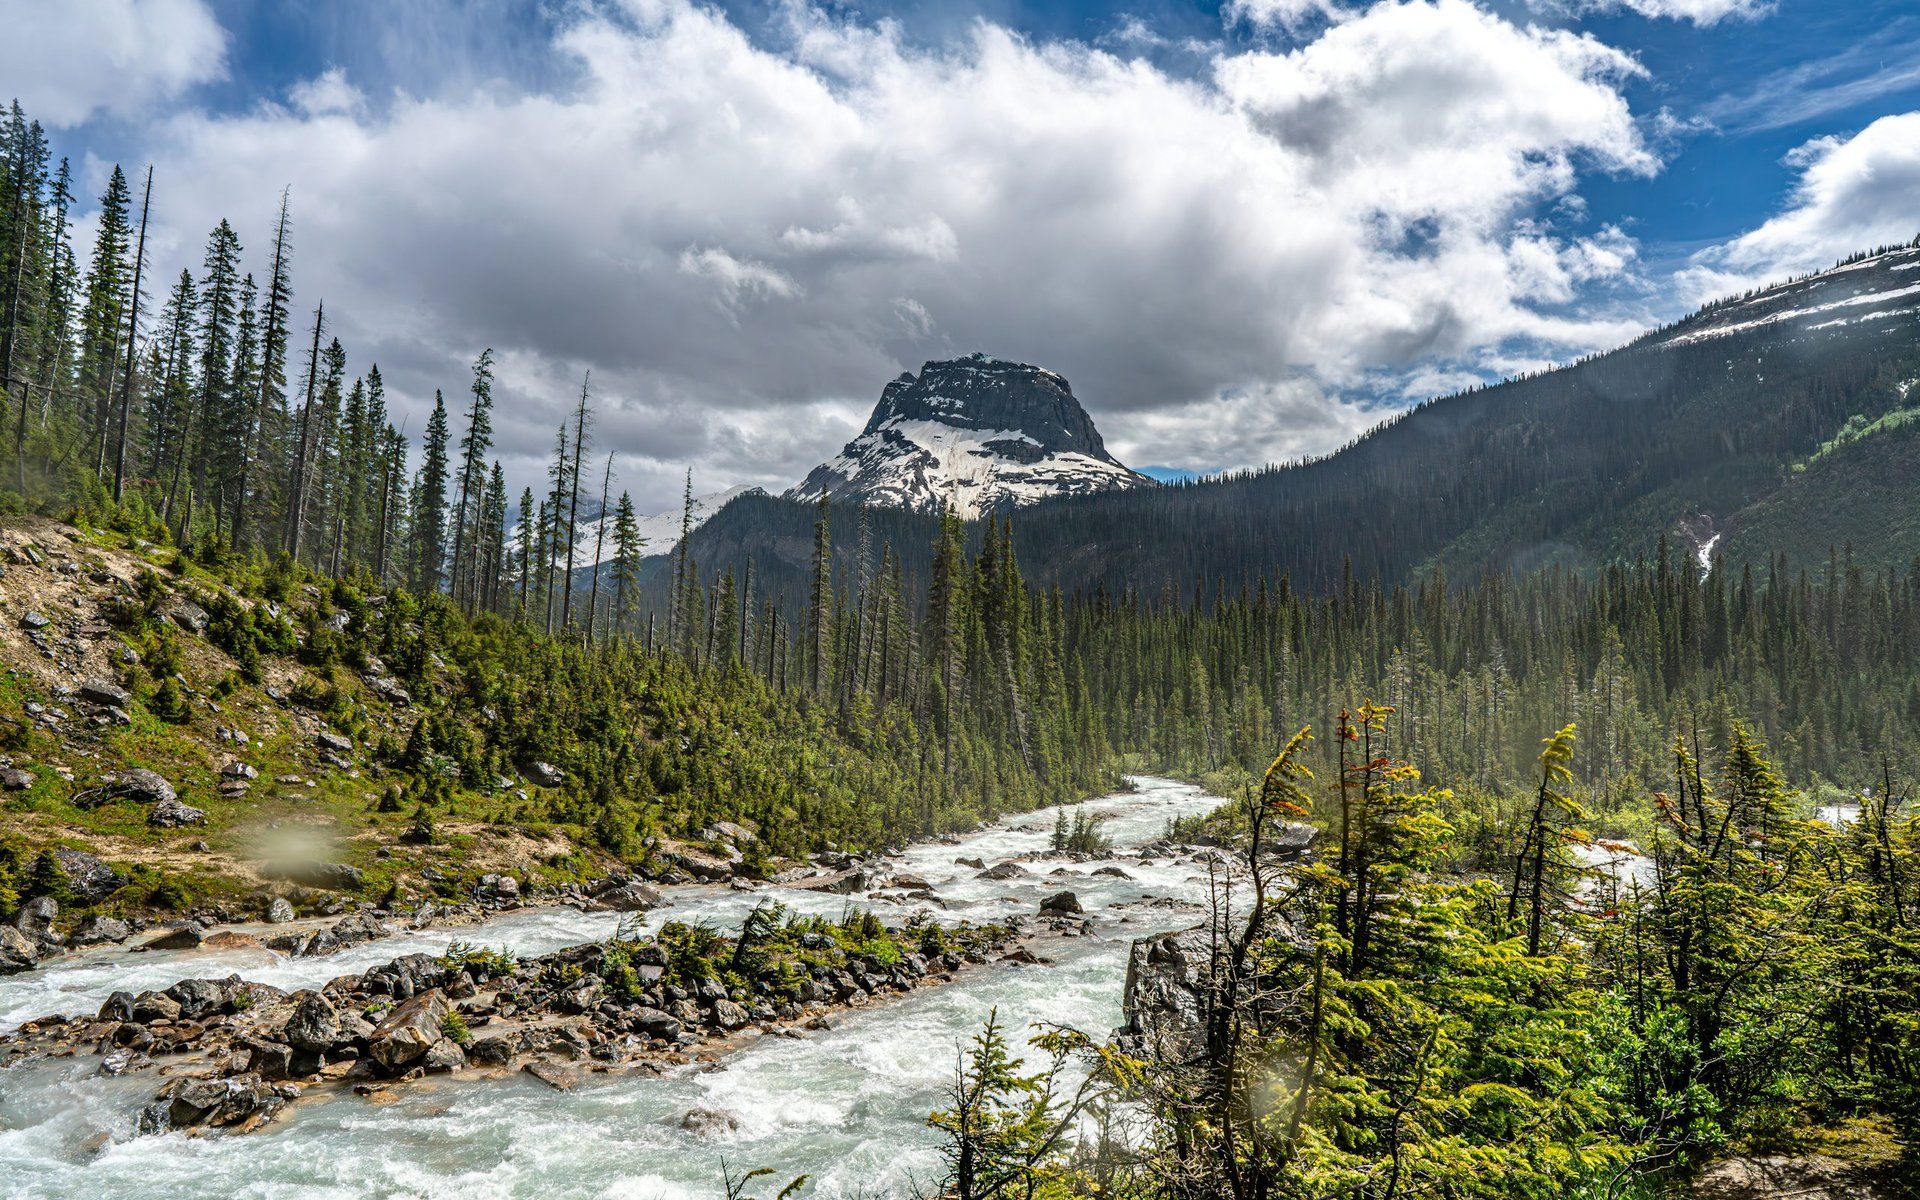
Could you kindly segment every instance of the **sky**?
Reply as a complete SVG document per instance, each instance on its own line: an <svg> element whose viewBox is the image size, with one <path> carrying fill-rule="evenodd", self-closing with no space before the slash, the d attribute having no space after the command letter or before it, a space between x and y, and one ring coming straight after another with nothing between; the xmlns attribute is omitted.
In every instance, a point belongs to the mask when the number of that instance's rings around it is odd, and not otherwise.
<svg viewBox="0 0 1920 1200"><path fill-rule="evenodd" d="M1263 0L810 4L794 0L285 0L0 0L0 79L73 161L82 192L97 197L113 165L155 172L151 278L197 269L208 230L229 218L262 276L281 190L292 197L295 306L322 302L355 372L379 364L398 416L417 437L437 387L455 402L482 347L497 355L496 446L514 488L531 485L587 372L599 414L594 443L643 512L672 508L689 467L701 492L743 483L781 491L858 432L886 380L927 360L980 351L1062 372L1122 461L1178 473L1249 467L1332 450L1397 410L1437 394L1611 347L1708 299L1920 233L1920 2L1909 0Z"/></svg>

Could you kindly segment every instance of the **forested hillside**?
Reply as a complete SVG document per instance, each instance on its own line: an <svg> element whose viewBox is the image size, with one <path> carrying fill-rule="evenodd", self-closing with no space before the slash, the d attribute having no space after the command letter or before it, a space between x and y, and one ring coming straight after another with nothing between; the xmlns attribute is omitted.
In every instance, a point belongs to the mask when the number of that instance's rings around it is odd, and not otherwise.
<svg viewBox="0 0 1920 1200"><path fill-rule="evenodd" d="M1714 547L1738 565L1786 552L1796 565L1815 566L1850 543L1862 565L1901 568L1920 555L1920 487L1893 443L1912 441L1916 428L1900 415L1914 407L1920 375L1920 244L1867 254L1832 271L1717 304L1627 347L1562 368L1426 402L1325 458L1199 482L1049 501L1019 513L1015 541L1037 580L1070 590L1188 591L1195 580L1247 583L1286 576L1302 591L1323 592L1351 575L1389 585L1441 567L1456 577L1560 565L1586 573L1652 552L1662 535ZM795 536L808 519L795 507L760 499L732 507L699 531L695 553L703 563L736 565L751 558L761 578L789 587L804 563Z"/></svg>

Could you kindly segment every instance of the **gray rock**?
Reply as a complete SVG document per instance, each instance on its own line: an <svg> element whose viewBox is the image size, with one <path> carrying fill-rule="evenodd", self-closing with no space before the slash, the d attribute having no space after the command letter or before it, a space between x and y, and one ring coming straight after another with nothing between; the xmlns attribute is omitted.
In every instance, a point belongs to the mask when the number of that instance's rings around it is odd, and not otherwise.
<svg viewBox="0 0 1920 1200"><path fill-rule="evenodd" d="M634 881L629 881L600 892L593 897L592 908L603 911L632 912L646 912L665 904L665 898L659 891L645 884Z"/></svg>
<svg viewBox="0 0 1920 1200"><path fill-rule="evenodd" d="M11 791L22 791L31 787L35 781L33 774L23 769L15 767L0 768L0 790Z"/></svg>
<svg viewBox="0 0 1920 1200"><path fill-rule="evenodd" d="M1042 913L1079 914L1084 911L1077 896L1071 891L1061 891L1042 900L1039 907Z"/></svg>
<svg viewBox="0 0 1920 1200"><path fill-rule="evenodd" d="M229 779L246 780L255 780L258 776L258 770L249 764L243 762L236 761L225 764L221 770L221 775Z"/></svg>
<svg viewBox="0 0 1920 1200"><path fill-rule="evenodd" d="M51 622L45 615L37 611L30 610L22 616L21 625L25 628L31 630L38 630L47 627Z"/></svg>
<svg viewBox="0 0 1920 1200"><path fill-rule="evenodd" d="M353 747L350 739L328 730L322 730L315 735L315 743L323 750L339 755L344 755L350 753Z"/></svg>
<svg viewBox="0 0 1920 1200"><path fill-rule="evenodd" d="M98 904L128 882L129 877L115 870L96 857L85 852L66 848L56 848L52 853L67 875L69 890L74 900L85 905Z"/></svg>
<svg viewBox="0 0 1920 1200"><path fill-rule="evenodd" d="M468 1064L467 1056L462 1047L451 1038L443 1036L429 1047L421 1060L420 1065L429 1073L442 1073L463 1070Z"/></svg>
<svg viewBox="0 0 1920 1200"><path fill-rule="evenodd" d="M126 708L130 706L132 697L127 691L111 681L100 677L90 677L82 683L79 690L79 697L85 702L103 707Z"/></svg>
<svg viewBox="0 0 1920 1200"><path fill-rule="evenodd" d="M82 808L93 808L112 800L126 799L140 803L155 804L176 798L176 793L172 785L158 773L144 768L132 768L104 775L101 787L74 795L75 805Z"/></svg>
<svg viewBox="0 0 1920 1200"><path fill-rule="evenodd" d="M141 1025L160 1020L174 1020L180 1017L183 1008L178 1000L163 992L147 991L136 997L132 1007L131 1019Z"/></svg>
<svg viewBox="0 0 1920 1200"><path fill-rule="evenodd" d="M26 901L21 907L15 919L14 926L23 934L37 943L58 945L60 940L53 930L53 923L58 918L59 905L51 896L40 896Z"/></svg>
<svg viewBox="0 0 1920 1200"><path fill-rule="evenodd" d="M702 1137L722 1133L737 1132L742 1125L736 1115L726 1110L700 1106L689 1110L681 1119L680 1126L682 1130Z"/></svg>
<svg viewBox="0 0 1920 1200"><path fill-rule="evenodd" d="M178 1002L181 1016L191 1020L199 1020L224 1008L230 999L230 993L227 987L218 981L203 979L186 979L176 983L166 990L166 994Z"/></svg>
<svg viewBox="0 0 1920 1200"><path fill-rule="evenodd" d="M478 897L482 903L494 906L500 906L519 903L520 897L520 889L517 881L508 876L497 874L486 874L481 877L478 884Z"/></svg>
<svg viewBox="0 0 1920 1200"><path fill-rule="evenodd" d="M39 950L32 940L10 926L0 926L0 975L12 974L30 969L38 963Z"/></svg>
<svg viewBox="0 0 1920 1200"><path fill-rule="evenodd" d="M348 1040L339 1012L325 996L319 993L309 993L296 1006L279 1035L279 1039L295 1049L323 1053L334 1049Z"/></svg>
<svg viewBox="0 0 1920 1200"><path fill-rule="evenodd" d="M210 618L205 609L188 599L180 598L174 604L166 615L182 628L197 634L206 631Z"/></svg>
<svg viewBox="0 0 1920 1200"><path fill-rule="evenodd" d="M174 799L167 799L154 805L148 816L148 824L156 828L174 828L203 824L206 815L204 811Z"/></svg>
<svg viewBox="0 0 1920 1200"><path fill-rule="evenodd" d="M402 1002L378 1023L368 1038L369 1052L374 1059L389 1070L403 1069L425 1056L435 1043L444 1039L442 1026L449 1012L447 1001L438 989L431 989Z"/></svg>
<svg viewBox="0 0 1920 1200"><path fill-rule="evenodd" d="M669 1041L677 1040L682 1029L681 1022L669 1014L654 1008L643 1007L633 1011L628 1019L634 1029L648 1037Z"/></svg>
<svg viewBox="0 0 1920 1200"><path fill-rule="evenodd" d="M542 761L535 761L527 765L527 774L529 779L538 786L551 788L559 786L565 779L564 771L552 764Z"/></svg>
<svg viewBox="0 0 1920 1200"><path fill-rule="evenodd" d="M184 950L197 948L204 940L204 934L199 926L190 923L175 929L170 930L157 937L146 942L138 949L145 950Z"/></svg>
<svg viewBox="0 0 1920 1200"><path fill-rule="evenodd" d="M408 690L396 680L387 676L374 676L366 678L369 689L389 702L399 706L411 705L411 696Z"/></svg>
<svg viewBox="0 0 1920 1200"><path fill-rule="evenodd" d="M1030 874L1028 870L1017 862L1005 861L983 871L976 878L997 881L1003 881L1021 877Z"/></svg>
<svg viewBox="0 0 1920 1200"><path fill-rule="evenodd" d="M477 1040L467 1049L467 1056L472 1063L485 1066L505 1066L511 1060L513 1053L513 1046L507 1039L500 1037L489 1037Z"/></svg>
<svg viewBox="0 0 1920 1200"><path fill-rule="evenodd" d="M135 994L122 990L115 990L103 1004L98 1013L100 1020L131 1021L135 1002Z"/></svg>
<svg viewBox="0 0 1920 1200"><path fill-rule="evenodd" d="M713 1005L714 1022L724 1029L731 1031L741 1028L749 1022L749 1014L740 1005L728 999L719 999Z"/></svg>
<svg viewBox="0 0 1920 1200"><path fill-rule="evenodd" d="M290 903L284 898L276 897L269 904L266 915L266 920L273 924L284 924L295 920L295 911Z"/></svg>
<svg viewBox="0 0 1920 1200"><path fill-rule="evenodd" d="M82 946L124 942L132 933L131 927L125 922L116 918L96 914L88 918L77 928L72 937L73 945Z"/></svg>
<svg viewBox="0 0 1920 1200"><path fill-rule="evenodd" d="M295 1077L295 1054L293 1048L280 1042L256 1041L249 1044L251 1055L250 1068L268 1080L285 1080Z"/></svg>

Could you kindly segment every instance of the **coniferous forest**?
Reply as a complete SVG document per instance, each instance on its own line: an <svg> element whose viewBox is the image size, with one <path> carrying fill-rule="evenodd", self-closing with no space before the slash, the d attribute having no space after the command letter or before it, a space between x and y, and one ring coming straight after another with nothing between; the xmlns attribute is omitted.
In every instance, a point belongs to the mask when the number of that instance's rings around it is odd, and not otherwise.
<svg viewBox="0 0 1920 1200"><path fill-rule="evenodd" d="M641 540L590 378L555 431L545 480L511 489L493 440L494 352L436 392L419 438L403 435L378 365L338 339L324 299L301 291L298 193L273 212L215 215L198 267L162 279L147 243L152 174L113 169L99 197L76 197L73 167L16 103L0 155L5 678L0 680L0 911L13 931L246 920L269 898L250 850L264 822L337 828L339 874L289 893L302 918L428 910L512 894L587 907L602 879L765 886L873 867L834 895L884 889L870 855L1124 789L1130 774L1197 782L1225 803L1167 826L1160 845L1204 891L1183 931L1140 941L1128 978L1174 960L1180 987L1129 993L1118 1036L997 1011L961 1051L948 1093L921 1129L944 1167L927 1192L956 1198L1679 1197L1729 1160L1823 1158L1858 1195L1913 1195L1920 1120L1920 563L1894 520L1856 550L1842 530L1819 547L1800 510L1745 526L1716 558L1669 534L1702 500L1757 513L1855 451L1907 446L1902 411L1920 340L1849 335L1790 351L1758 334L1675 352L1651 344L1424 405L1335 456L1245 477L1059 501L981 519L747 497L697 531L657 556ZM624 1001L676 1022L824 1001L811 980L945 956L961 980L981 939L855 914L830 923L760 900L738 932L690 921L643 935L627 925L567 963L492 959L472 946L429 961L449 996L521 971L519 1004L592 987L573 1015ZM1061 812L1032 876L1111 853L1095 822ZM125 769L162 775L191 805L182 829L127 808ZM746 1198L799 1172L733 1162L711 1194ZM178 999L160 1034L102 1033L153 1056L188 1046ZM435 1019L466 1065L494 1005ZM62 945L0 942L9 971L51 970ZM377 1019L414 1002L411 982L367 1010Z"/></svg>

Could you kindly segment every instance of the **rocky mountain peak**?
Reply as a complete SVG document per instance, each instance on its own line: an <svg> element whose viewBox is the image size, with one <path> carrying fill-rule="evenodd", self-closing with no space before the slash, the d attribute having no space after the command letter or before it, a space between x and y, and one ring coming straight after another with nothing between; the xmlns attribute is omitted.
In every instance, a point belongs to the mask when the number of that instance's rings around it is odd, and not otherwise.
<svg viewBox="0 0 1920 1200"><path fill-rule="evenodd" d="M913 508L933 508L945 504L967 518L1052 497L1151 484L1114 459L1065 377L1041 367L974 354L962 358L927 362L918 374L903 373L888 384L861 434L833 460L818 467L790 495L804 500L827 496Z"/></svg>

